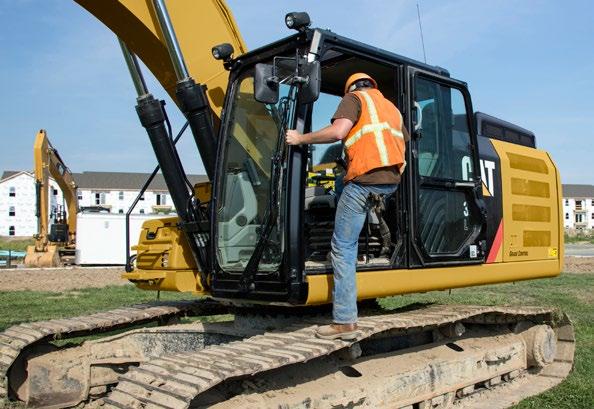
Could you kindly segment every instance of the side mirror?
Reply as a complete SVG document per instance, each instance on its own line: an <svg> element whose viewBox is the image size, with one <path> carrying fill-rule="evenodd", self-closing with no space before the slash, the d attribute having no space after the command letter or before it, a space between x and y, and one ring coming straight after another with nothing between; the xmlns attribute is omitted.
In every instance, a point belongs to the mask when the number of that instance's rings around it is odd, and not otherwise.
<svg viewBox="0 0 594 409"><path fill-rule="evenodd" d="M306 104L314 102L319 98L321 83L321 67L319 61L313 61L315 62L310 62L303 65L301 71L301 77L307 78L307 82L302 85L299 99L301 103Z"/></svg>
<svg viewBox="0 0 594 409"><path fill-rule="evenodd" d="M261 63L255 65L254 94L254 98L259 102L267 104L276 104L279 99L279 87L278 80L274 75L274 66Z"/></svg>

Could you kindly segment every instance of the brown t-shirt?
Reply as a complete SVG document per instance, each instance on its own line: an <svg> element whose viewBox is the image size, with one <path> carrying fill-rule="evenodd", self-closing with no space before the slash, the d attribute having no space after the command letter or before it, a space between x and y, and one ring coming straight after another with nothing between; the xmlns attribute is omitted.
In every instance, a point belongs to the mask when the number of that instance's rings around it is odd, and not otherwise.
<svg viewBox="0 0 594 409"><path fill-rule="evenodd" d="M368 172L353 179L353 181L362 184L398 184L401 180L401 176L396 166L392 166L373 169ZM357 122L361 114L361 104L358 98L353 93L349 93L344 96L330 122L340 118L345 118L350 120L354 123ZM405 142L408 142L410 139L409 135L404 125L402 130Z"/></svg>

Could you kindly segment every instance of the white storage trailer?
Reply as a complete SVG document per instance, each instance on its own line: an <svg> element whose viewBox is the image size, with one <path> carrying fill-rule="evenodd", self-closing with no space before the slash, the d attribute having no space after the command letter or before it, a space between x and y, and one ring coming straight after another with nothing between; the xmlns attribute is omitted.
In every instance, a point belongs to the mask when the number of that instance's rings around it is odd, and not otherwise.
<svg viewBox="0 0 594 409"><path fill-rule="evenodd" d="M124 265L126 261L126 246L125 241L126 235L125 214L100 213L79 213L77 220L76 249L76 265ZM150 219L162 217L164 215L146 215L136 214L130 216L130 247L137 243L143 222Z"/></svg>

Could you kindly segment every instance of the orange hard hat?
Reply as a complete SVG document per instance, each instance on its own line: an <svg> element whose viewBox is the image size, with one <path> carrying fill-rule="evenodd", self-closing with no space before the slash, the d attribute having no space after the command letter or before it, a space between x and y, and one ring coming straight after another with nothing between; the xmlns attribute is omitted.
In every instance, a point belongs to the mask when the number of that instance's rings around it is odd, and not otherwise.
<svg viewBox="0 0 594 409"><path fill-rule="evenodd" d="M352 84L359 80L364 79L370 80L373 84L375 89L376 87L377 89L377 83L372 77L365 73L355 73L350 76L347 80L345 84L344 90L344 94L347 94Z"/></svg>

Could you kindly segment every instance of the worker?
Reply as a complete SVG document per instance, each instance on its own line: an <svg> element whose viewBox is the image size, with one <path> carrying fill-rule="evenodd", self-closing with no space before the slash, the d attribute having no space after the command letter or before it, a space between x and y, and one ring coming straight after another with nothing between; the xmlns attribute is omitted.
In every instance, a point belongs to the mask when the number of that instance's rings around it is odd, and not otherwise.
<svg viewBox="0 0 594 409"><path fill-rule="evenodd" d="M333 324L319 327L316 335L321 338L330 339L355 339L357 335L357 305L356 268L359 236L364 225L369 207L369 196L373 193L385 196L392 194L398 187L405 164L405 142L409 139L399 110L378 91L376 81L365 73L355 73L347 79L344 90L344 96L331 120L331 124L318 131L302 134L294 130L286 130L286 143L291 145L335 143L342 140L345 150L347 170L344 180L345 186L339 199L335 217L335 223L331 246L331 258L334 275L333 300Z"/></svg>

